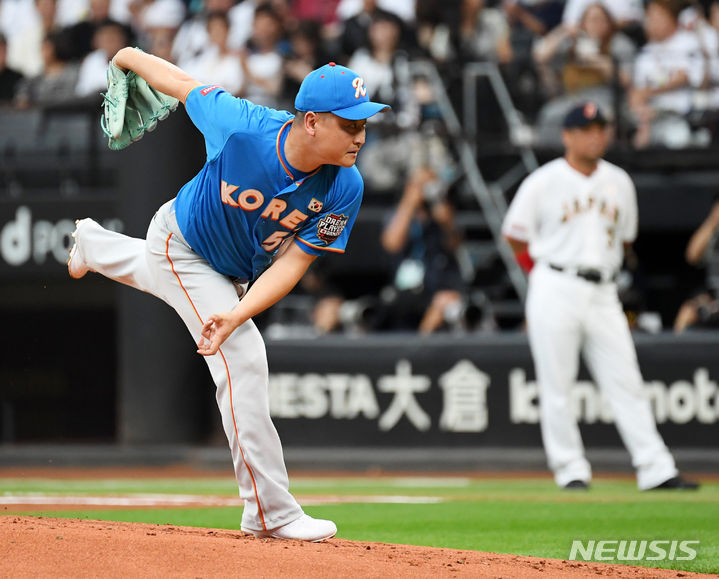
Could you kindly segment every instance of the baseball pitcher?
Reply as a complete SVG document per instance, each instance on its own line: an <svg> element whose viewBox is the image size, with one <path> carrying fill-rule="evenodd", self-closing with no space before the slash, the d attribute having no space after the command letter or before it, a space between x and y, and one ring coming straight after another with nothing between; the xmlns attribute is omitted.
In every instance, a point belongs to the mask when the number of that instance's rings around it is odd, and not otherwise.
<svg viewBox="0 0 719 579"><path fill-rule="evenodd" d="M159 297L176 310L197 342L197 351L204 356L217 388L216 397L231 450L240 495L245 501L241 530L259 537L321 541L336 535L335 523L306 516L290 492L280 441L268 411L268 367L263 339L251 319L287 295L317 257L328 252L343 253L362 199L363 181L354 163L365 140L365 119L389 107L370 101L362 78L347 68L330 63L308 74L295 97L296 114L269 109L230 95L217 85L203 85L170 63L134 48L123 48L110 63L102 124L113 149L124 148L153 128L182 101L191 120L205 138L207 160L197 175L157 211L149 226L146 239L136 239L106 230L91 219L77 220L68 266L71 277L81 278L90 270Z"/></svg>

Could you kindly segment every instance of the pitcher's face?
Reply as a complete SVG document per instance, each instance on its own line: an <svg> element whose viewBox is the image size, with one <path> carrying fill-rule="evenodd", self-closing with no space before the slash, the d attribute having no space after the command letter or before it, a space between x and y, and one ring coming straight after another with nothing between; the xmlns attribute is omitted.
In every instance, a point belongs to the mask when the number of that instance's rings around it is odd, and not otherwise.
<svg viewBox="0 0 719 579"><path fill-rule="evenodd" d="M322 163L349 167L355 164L359 150L364 145L366 137L366 119L356 120L345 119L331 113L319 113L320 119L316 126L317 132L316 151L322 159Z"/></svg>

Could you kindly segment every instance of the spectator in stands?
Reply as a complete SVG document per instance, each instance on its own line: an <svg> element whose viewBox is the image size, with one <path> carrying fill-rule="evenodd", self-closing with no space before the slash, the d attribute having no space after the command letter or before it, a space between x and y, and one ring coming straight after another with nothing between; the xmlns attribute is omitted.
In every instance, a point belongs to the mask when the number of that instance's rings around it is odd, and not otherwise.
<svg viewBox="0 0 719 579"><path fill-rule="evenodd" d="M576 104L586 101L596 102L604 110L614 110L621 90L628 88L631 83L631 73L636 50L634 43L616 28L609 12L602 3L596 2L587 6L578 26L560 25L536 43L533 52L548 102L540 110L537 122L538 128L538 140L541 144L561 146L561 121Z"/></svg>
<svg viewBox="0 0 719 579"><path fill-rule="evenodd" d="M693 297L682 304L674 321L674 332L680 333L688 329L714 329L719 328L719 303L717 299L719 295L719 254L717 243L719 236L719 200L715 199L709 214L690 239L687 246L685 256L688 263L693 266L705 269L706 280L704 285Z"/></svg>
<svg viewBox="0 0 719 579"><path fill-rule="evenodd" d="M711 30L716 41L717 49L712 51L710 59L710 88L713 94L712 103L715 109L719 109L719 0L713 0L710 4L708 10L708 20L709 30Z"/></svg>
<svg viewBox="0 0 719 579"><path fill-rule="evenodd" d="M691 129L686 119L692 108L693 89L700 87L705 80L706 66L697 35L679 28L678 16L684 4L674 0L651 0L646 9L645 31L648 42L641 50L636 60L632 87L629 93L629 105L635 117L637 128L633 141L638 148L654 145L677 147L687 146L691 141Z"/></svg>
<svg viewBox="0 0 719 579"><path fill-rule="evenodd" d="M416 8L416 42L419 49L428 57L440 64L452 61L457 57L459 50L458 32L460 28L460 7L458 2L444 2L440 0L418 0Z"/></svg>
<svg viewBox="0 0 719 579"><path fill-rule="evenodd" d="M512 54L512 60L504 69L505 77L511 95L519 111L532 120L543 102L532 54L532 48L535 42L560 23L563 6L563 0L503 0L502 7L510 27L510 38Z"/></svg>
<svg viewBox="0 0 719 579"><path fill-rule="evenodd" d="M22 74L12 69L7 66L7 42L5 36L0 33L0 104L6 104L11 103L14 99L17 88L20 82L23 78Z"/></svg>
<svg viewBox="0 0 719 579"><path fill-rule="evenodd" d="M279 100L282 90L284 57L289 51L283 41L285 33L280 16L270 4L262 4L256 8L254 16L252 34L246 49L241 52L241 59L245 82L242 96L257 104L275 108L279 106Z"/></svg>
<svg viewBox="0 0 719 579"><path fill-rule="evenodd" d="M625 32L635 41L643 40L642 24L644 20L644 4L642 0L599 0L609 13L617 28ZM596 3L596 0L566 0L561 23L566 27L574 27L578 26L589 5Z"/></svg>
<svg viewBox="0 0 719 579"><path fill-rule="evenodd" d="M110 0L90 0L89 5L89 12L86 18L68 28L68 32L72 41L72 59L81 60L96 48L93 46L95 32L97 28L109 19L110 15Z"/></svg>
<svg viewBox="0 0 719 579"><path fill-rule="evenodd" d="M313 292L312 293L317 295L317 300L313 308L311 317L313 326L315 330L318 334L326 334L338 331L341 327L341 312L342 306L345 302L344 298L340 292L331 287L327 287L323 279L318 277L316 272L308 272L307 280L303 279L304 285Z"/></svg>
<svg viewBox="0 0 719 579"><path fill-rule="evenodd" d="M111 58L122 48L131 44L130 39L130 32L128 27L112 20L106 20L96 26L93 36L93 44L94 50L83 59L80 66L76 91L77 96L82 97L96 96L107 88L107 68Z"/></svg>
<svg viewBox="0 0 719 579"><path fill-rule="evenodd" d="M284 61L284 78L282 98L287 102L292 102L304 77L312 70L321 66L331 60L325 53L321 35L321 24L313 20L303 20L298 23L296 28L289 33L290 51Z"/></svg>
<svg viewBox="0 0 719 579"><path fill-rule="evenodd" d="M414 172L408 179L401 199L382 234L381 242L384 249L397 258L393 285L382 292L383 303L379 306L376 321L376 330L417 330L421 333L428 334L444 328L457 328L460 323L465 289L455 254L461 239L454 221L454 209L447 196L448 186L435 171L426 166Z"/></svg>
<svg viewBox="0 0 719 579"><path fill-rule="evenodd" d="M185 17L185 6L180 0L152 0L143 7L138 16L137 20L136 31L140 38L140 46L156 56L172 62L172 48L174 40Z"/></svg>
<svg viewBox="0 0 719 579"><path fill-rule="evenodd" d="M512 52L509 27L506 17L501 10L486 7L486 0L463 0L461 4L460 41L460 56L463 61L470 60L491 61L506 64L512 60Z"/></svg>
<svg viewBox="0 0 719 579"><path fill-rule="evenodd" d="M719 119L717 113L719 109L719 1L714 0L705 7L693 3L682 11L679 16L680 26L696 35L698 39L706 66L705 79L701 90L694 91L693 98L693 111L692 116L694 121L705 125L710 140L712 131L716 137L719 132Z"/></svg>
<svg viewBox="0 0 719 579"><path fill-rule="evenodd" d="M401 34L401 22L398 17L383 11L375 14L368 30L369 46L360 48L353 53L349 61L348 67L360 74L372 92L369 98L382 98L386 102L394 107L397 105L396 82L394 66Z"/></svg>
<svg viewBox="0 0 719 579"><path fill-rule="evenodd" d="M289 323L300 327L310 325L314 334L321 335L340 332L353 335L365 333L372 330L377 307L379 290L387 283L386 271L381 262L381 257L374 252L371 257L374 267L373 272L359 271L353 266L351 273L341 268L336 269L332 258L320 268L311 266L291 295L287 307L294 300L294 311L276 311L266 316L267 325ZM365 244L374 241L364 240Z"/></svg>
<svg viewBox="0 0 719 579"><path fill-rule="evenodd" d="M420 0L377 0L377 6L385 12L390 12L402 19L403 22L410 23L414 21L416 12L415 7ZM339 21L343 22L360 13L363 9L363 4L364 0L340 0L336 10L336 16Z"/></svg>
<svg viewBox="0 0 719 579"><path fill-rule="evenodd" d="M40 106L53 105L72 101L75 97L75 91L78 79L78 64L69 62L68 55L70 51L68 47L69 38L62 30L48 34L42 44L43 66L42 74L23 80L18 88L15 101L16 105L20 108L25 108L29 106Z"/></svg>
<svg viewBox="0 0 719 579"><path fill-rule="evenodd" d="M313 21L317 23L322 30L327 30L328 27L332 27L337 22L337 7L340 0L325 0L321 1L313 0L292 0L291 7L294 18L298 24L304 21Z"/></svg>
<svg viewBox="0 0 719 579"><path fill-rule="evenodd" d="M230 50L238 51L244 48L252 33L252 24L256 7L256 0L242 0L236 3L232 0L204 0L201 5L202 9L184 22L180 28L173 42L172 55L174 61L183 69L186 62L199 56L209 42L207 24L208 14L220 12L226 13L229 19L230 26L227 44Z"/></svg>
<svg viewBox="0 0 719 579"><path fill-rule="evenodd" d="M294 4L294 0L263 0L267 5L271 6L277 16L278 16L282 30L287 34L297 28L298 21L295 15Z"/></svg>
<svg viewBox="0 0 719 579"><path fill-rule="evenodd" d="M543 36L553 29L560 23L563 6L563 0L504 0L502 4L507 20L511 28L513 51L521 56L529 57L531 53L531 47L535 39Z"/></svg>
<svg viewBox="0 0 719 579"><path fill-rule="evenodd" d="M679 14L679 22L680 28L693 32L697 35L700 45L706 56L714 56L719 48L719 28L716 27L717 21L715 15L713 24L711 16L715 6L719 9L719 1L715 0L709 3L706 8L698 3L691 0L687 0L688 5Z"/></svg>
<svg viewBox="0 0 719 579"><path fill-rule="evenodd" d="M408 171L408 161L417 136L416 132L420 121L420 110L415 83L410 77L407 53L399 49L401 30L399 18L386 12L377 12L369 30L370 49L358 49L347 64L365 80L365 86L370 87L370 98L383 99L394 108L381 120L372 121L374 128L363 149L363 156L357 161L365 177L365 186L374 193L388 193L394 196L396 189L402 187Z"/></svg>
<svg viewBox="0 0 719 579"><path fill-rule="evenodd" d="M421 0L418 4L417 42L424 51L437 62L477 60L488 60L503 63L509 62L512 57L510 30L506 14L502 9L487 6L486 0L462 0L458 2L449 3L438 0Z"/></svg>
<svg viewBox="0 0 719 579"><path fill-rule="evenodd" d="M111 0L110 7L109 18L123 24L131 27L132 20L133 16L132 17L133 4L137 3L140 0Z"/></svg>
<svg viewBox="0 0 719 579"><path fill-rule="evenodd" d="M333 276L322 269L311 267L300 282L298 289L313 300L310 316L310 322L314 331L320 335L339 332L344 330L346 325L348 331L361 331L360 324L361 320L346 320L347 315L342 312L355 301L346 300L343 290L334 281Z"/></svg>
<svg viewBox="0 0 719 579"><path fill-rule="evenodd" d="M341 51L345 58L349 58L360 49L370 50L370 27L377 17L394 18L400 29L400 37L397 45L407 49L406 44L411 42L411 33L400 18L394 13L377 6L377 0L363 0L361 11L342 22L341 45Z"/></svg>
<svg viewBox="0 0 719 579"><path fill-rule="evenodd" d="M38 18L37 11L35 5L35 0L3 0L0 4L0 32L5 35L6 39L13 35L14 33L21 32L24 27Z"/></svg>
<svg viewBox="0 0 719 579"><path fill-rule="evenodd" d="M715 0L712 0L709 5L708 10L708 19L711 26L718 30L719 30L719 1Z"/></svg>
<svg viewBox="0 0 719 579"><path fill-rule="evenodd" d="M35 0L34 4L35 10L29 12L27 20L20 20L16 23L18 28L7 35L8 45L8 65L27 77L35 77L43 72L43 43L48 34L60 28L56 22L56 0Z"/></svg>
<svg viewBox="0 0 719 579"><path fill-rule="evenodd" d="M90 0L57 0L56 24L61 28L66 28L71 27L80 22L88 15Z"/></svg>
<svg viewBox="0 0 719 579"><path fill-rule="evenodd" d="M208 15L206 21L208 36L208 43L204 50L196 57L186 62L182 68L193 77L204 83L216 83L233 95L239 95L242 89L244 81L241 59L238 52L231 50L228 45L230 26L229 15L225 12L215 12Z"/></svg>

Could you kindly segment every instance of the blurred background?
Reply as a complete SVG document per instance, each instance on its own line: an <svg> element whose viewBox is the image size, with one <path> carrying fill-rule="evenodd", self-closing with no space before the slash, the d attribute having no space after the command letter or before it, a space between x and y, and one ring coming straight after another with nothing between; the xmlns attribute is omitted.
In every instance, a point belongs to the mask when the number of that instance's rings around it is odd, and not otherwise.
<svg viewBox="0 0 719 579"><path fill-rule="evenodd" d="M271 375L272 412L291 468L545 468L538 425L537 390L525 335L522 303L527 281L498 232L508 203L527 172L562 153L560 121L573 104L592 98L613 120L615 138L607 158L630 172L638 191L640 231L633 253L628 255L618 283L659 428L683 469L719 471L719 360L716 231L719 227L719 2L674 0L266 0L0 0L0 314L0 464L92 464L193 462L230 464L209 375L179 319L161 302L93 275L71 281L64 266L76 218L91 216L106 227L143 237L152 214L204 164L204 143L181 107L141 141L118 153L108 150L99 122L107 62L120 47L130 44L174 62L203 82L216 83L259 104L293 111L294 95L307 72L331 60L348 66L364 77L372 99L393 105L392 112L372 118L359 166L365 180L364 202L345 255L323 257L290 295L256 320L266 339ZM591 460L599 469L631 469L606 405L584 372L573 398ZM392 218L403 198L420 196L411 225L398 236ZM649 90L667 86L675 87L653 98ZM690 243L701 230L705 244Z"/></svg>

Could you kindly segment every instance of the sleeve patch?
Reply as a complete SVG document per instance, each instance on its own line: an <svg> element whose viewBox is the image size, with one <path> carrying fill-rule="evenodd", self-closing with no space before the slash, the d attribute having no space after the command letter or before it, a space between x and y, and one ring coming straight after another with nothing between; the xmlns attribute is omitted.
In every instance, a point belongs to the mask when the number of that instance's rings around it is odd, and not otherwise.
<svg viewBox="0 0 719 579"><path fill-rule="evenodd" d="M324 216L317 222L317 234L318 238L327 244L331 244L339 238L348 222L349 216L330 213L330 214Z"/></svg>
<svg viewBox="0 0 719 579"><path fill-rule="evenodd" d="M216 89L221 88L220 85L212 85L204 88L200 90L200 93L204 96L206 96L211 92Z"/></svg>

